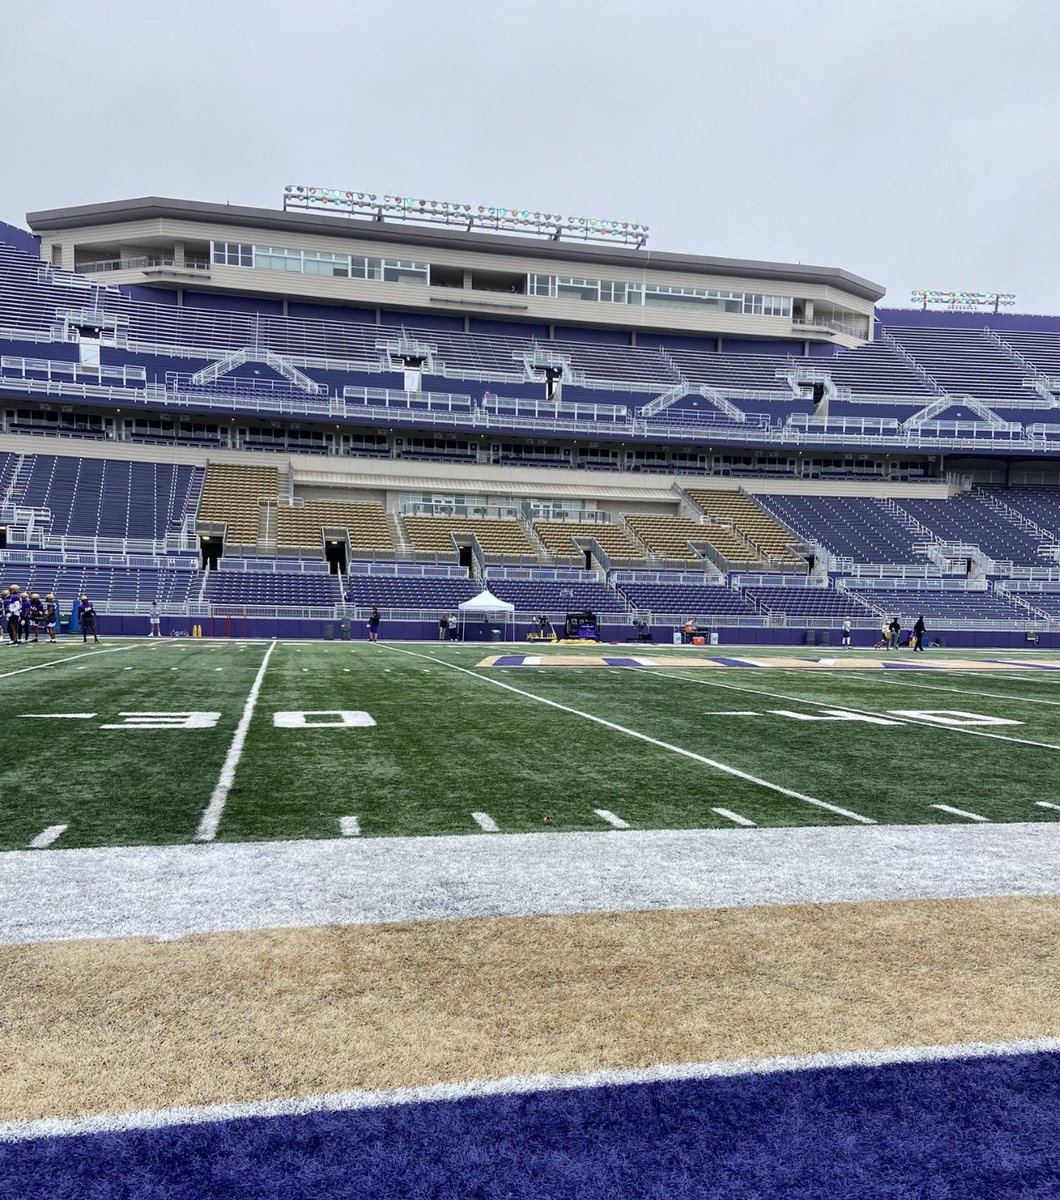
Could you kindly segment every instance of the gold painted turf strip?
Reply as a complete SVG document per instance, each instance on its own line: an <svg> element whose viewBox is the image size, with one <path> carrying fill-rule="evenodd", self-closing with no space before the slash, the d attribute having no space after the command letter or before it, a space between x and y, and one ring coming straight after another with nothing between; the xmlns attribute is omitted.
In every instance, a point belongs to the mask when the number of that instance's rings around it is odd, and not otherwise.
<svg viewBox="0 0 1060 1200"><path fill-rule="evenodd" d="M0 1121L60 1117L528 1075L847 1050L1060 1036L1060 898L872 903L431 922L198 935L171 942L127 938L0 948Z"/></svg>

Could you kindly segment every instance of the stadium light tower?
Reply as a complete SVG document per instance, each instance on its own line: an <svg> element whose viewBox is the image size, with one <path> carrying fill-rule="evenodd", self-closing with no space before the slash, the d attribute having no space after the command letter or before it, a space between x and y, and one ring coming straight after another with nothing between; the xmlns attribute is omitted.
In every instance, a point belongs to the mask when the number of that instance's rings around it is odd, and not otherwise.
<svg viewBox="0 0 1060 1200"><path fill-rule="evenodd" d="M397 220L417 223L456 225L467 231L478 228L499 232L529 234L557 240L570 239L644 247L650 230L645 224L545 213L536 211L405 197L292 184L284 188L283 209L299 208L345 214L351 216L369 216L376 221Z"/></svg>
<svg viewBox="0 0 1060 1200"><path fill-rule="evenodd" d="M925 289L915 289L911 294L912 301L921 305L922 309L926 311L930 305L943 305L953 311L972 311L992 306L993 312L998 313L1001 306L1013 306L1017 297L1011 293L948 291Z"/></svg>

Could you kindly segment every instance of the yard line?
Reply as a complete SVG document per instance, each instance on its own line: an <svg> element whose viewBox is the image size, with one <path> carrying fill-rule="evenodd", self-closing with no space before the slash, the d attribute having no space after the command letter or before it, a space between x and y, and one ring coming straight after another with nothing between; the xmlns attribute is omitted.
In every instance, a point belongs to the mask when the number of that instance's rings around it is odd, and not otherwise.
<svg viewBox="0 0 1060 1200"><path fill-rule="evenodd" d="M22 668L11 671L0 673L0 679L6 678L23 673L58 666L85 657L91 657L120 652L138 647L126 645L101 651L81 652L63 659Z"/></svg>
<svg viewBox="0 0 1060 1200"><path fill-rule="evenodd" d="M714 807L711 811L733 822L738 825L748 827L755 827L755 822L736 813L728 809L719 807Z"/></svg>
<svg viewBox="0 0 1060 1200"><path fill-rule="evenodd" d="M94 718L97 714L93 712L89 713L30 713L20 714L20 718L72 719L89 719Z"/></svg>
<svg viewBox="0 0 1060 1200"><path fill-rule="evenodd" d="M41 849L46 847L55 841L68 827L66 824L58 824L46 828L29 843L29 847L35 849Z"/></svg>
<svg viewBox="0 0 1060 1200"><path fill-rule="evenodd" d="M496 822L490 815L483 812L472 812L472 817L479 826L486 832L500 832L499 827Z"/></svg>
<svg viewBox="0 0 1060 1200"><path fill-rule="evenodd" d="M937 803L930 806L953 815L964 817L973 821L987 823L990 819L974 813L944 804Z"/></svg>
<svg viewBox="0 0 1060 1200"><path fill-rule="evenodd" d="M803 696L796 696L717 682L715 681L655 671L656 676L702 686L718 688L805 704L824 709L842 709L865 716L877 717L877 713L853 705L819 701ZM919 727L1004 741L1017 744L1060 751L1060 745L987 732L983 730L943 724L925 719L904 716L891 718L897 724L907 723Z"/></svg>
<svg viewBox="0 0 1060 1200"><path fill-rule="evenodd" d="M436 658L387 644L384 648L399 653L428 660L515 694L589 721L617 732L701 763L723 773L746 781L771 791L835 813L863 824L876 824L875 820L753 775L726 764L602 718L521 689L502 681Z"/></svg>
<svg viewBox="0 0 1060 1200"><path fill-rule="evenodd" d="M1050 802L1042 801L1035 802L1037 806L1056 811L1060 811L1060 805Z"/></svg>
<svg viewBox="0 0 1060 1200"><path fill-rule="evenodd" d="M618 829L630 829L629 823L618 817L612 811L600 809L595 809L594 813L607 823Z"/></svg>
<svg viewBox="0 0 1060 1200"><path fill-rule="evenodd" d="M343 837L348 837L359 836L361 832L359 818L356 816L346 816L339 818L340 830Z"/></svg>
<svg viewBox="0 0 1060 1200"><path fill-rule="evenodd" d="M224 762L218 782L202 816L194 840L198 842L208 842L214 839L242 753L250 723L270 657L278 642L273 640L266 651L245 704L243 712Z"/></svg>
<svg viewBox="0 0 1060 1200"><path fill-rule="evenodd" d="M898 688L909 687L940 692L1000 700L1010 700L1022 703L1041 704L1052 706L1060 706L1060 700L1055 700L1017 696L1006 694L958 689L912 682L905 678L899 678L892 673L882 677L887 683ZM853 673L849 677L875 683L879 677Z"/></svg>

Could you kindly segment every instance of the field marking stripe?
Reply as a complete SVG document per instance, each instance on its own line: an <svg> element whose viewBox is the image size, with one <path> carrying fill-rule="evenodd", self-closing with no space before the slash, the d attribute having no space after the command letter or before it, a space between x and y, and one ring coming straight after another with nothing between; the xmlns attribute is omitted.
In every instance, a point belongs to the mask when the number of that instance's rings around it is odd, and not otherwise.
<svg viewBox="0 0 1060 1200"><path fill-rule="evenodd" d="M484 812L472 812L471 816L478 826L486 832L494 833L500 831L497 822L488 814Z"/></svg>
<svg viewBox="0 0 1060 1200"><path fill-rule="evenodd" d="M950 814L964 817L974 821L986 823L991 819L977 814L942 803L935 803L930 806Z"/></svg>
<svg viewBox="0 0 1060 1200"><path fill-rule="evenodd" d="M1057 811L1060 811L1060 804L1056 804L1048 801L1036 801L1035 803L1037 806Z"/></svg>
<svg viewBox="0 0 1060 1200"><path fill-rule="evenodd" d="M58 824L47 827L29 843L29 847L33 849L43 849L55 841L69 827L65 824Z"/></svg>
<svg viewBox="0 0 1060 1200"><path fill-rule="evenodd" d="M217 784L200 821L194 840L198 842L208 842L214 839L235 776L235 772L241 757L250 723L269 660L278 642L273 640L266 651L245 703L243 712L226 756Z"/></svg>
<svg viewBox="0 0 1060 1200"><path fill-rule="evenodd" d="M1047 1037L1003 1042L898 1047L872 1051L850 1050L758 1059L746 1059L602 1070L578 1074L552 1075L545 1074L381 1090L353 1091L269 1100L171 1108L73 1118L50 1118L0 1123L0 1143L47 1138L225 1122L254 1117L299 1116L317 1112L338 1112L460 1100L473 1097L502 1096L669 1082L723 1079L752 1075L785 1074L806 1071L954 1061L1060 1052L1060 1038Z"/></svg>
<svg viewBox="0 0 1060 1200"><path fill-rule="evenodd" d="M617 829L630 829L630 824L609 810L598 809L594 809L594 813L607 823Z"/></svg>
<svg viewBox="0 0 1060 1200"><path fill-rule="evenodd" d="M1052 706L1060 706L1060 700L1052 700L1039 697L1035 698L950 688L934 685L928 685L914 682L905 676L899 677L893 674L883 676L888 683L899 688L911 687L923 690L932 690L952 694L973 696L983 698L1014 701L1019 703L1040 704ZM866 682L875 682L881 677L869 675L852 673L847 677Z"/></svg>
<svg viewBox="0 0 1060 1200"><path fill-rule="evenodd" d="M806 704L823 709L842 709L859 715L877 717L878 713L848 704L818 701L804 696L792 696L759 689L741 687L702 678L691 678L685 675L669 674L661 670L651 673L657 676L705 686L765 696L786 701ZM993 733L963 726L949 725L904 715L900 717L888 715L896 724L905 723L919 727L1004 741L1017 744L1060 751L1060 745Z"/></svg>
<svg viewBox="0 0 1060 1200"><path fill-rule="evenodd" d="M875 820L750 774L728 765L597 716L523 690L512 685L469 669L387 643L384 649L418 658L423 658L481 681L600 725L604 727L701 763L721 772L783 795L835 813L863 824L876 824Z"/></svg>
<svg viewBox="0 0 1060 1200"><path fill-rule="evenodd" d="M756 827L755 822L732 811L726 808L718 807L714 807L711 811L729 820L738 825L746 827Z"/></svg>
<svg viewBox="0 0 1060 1200"><path fill-rule="evenodd" d="M32 666L21 668L11 671L0 673L0 679L8 678L23 673L54 667L86 657L94 657L142 647L127 645L100 651L81 652L69 656L63 659L57 659L47 663L40 663Z"/></svg>
<svg viewBox="0 0 1060 1200"><path fill-rule="evenodd" d="M352 837L359 836L361 832L359 818L356 816L342 816L339 820L341 836L346 837Z"/></svg>

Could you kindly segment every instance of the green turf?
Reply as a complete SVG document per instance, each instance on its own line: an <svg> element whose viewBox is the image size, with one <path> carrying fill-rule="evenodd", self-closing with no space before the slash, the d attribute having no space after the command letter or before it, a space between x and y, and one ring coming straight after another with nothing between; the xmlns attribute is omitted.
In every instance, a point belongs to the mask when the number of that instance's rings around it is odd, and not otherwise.
<svg viewBox="0 0 1060 1200"><path fill-rule="evenodd" d="M1009 675L934 672L929 675L854 671L501 668L477 666L496 647L465 645L373 646L337 643L280 643L272 654L218 833L219 841L336 837L341 817L357 816L363 836L482 834L471 813L485 812L507 833L609 829L594 809L610 810L634 828L733 828L711 809L724 807L762 826L854 824L850 818L680 754L674 747L879 822L942 823L965 821L931 807L940 802L998 821L1060 820L1036 801L1060 803L1053 765L1060 754L1060 675L1028 670ZM215 785L267 645L171 641L72 650L38 646L6 651L0 661L6 736L0 743L0 849L22 848L48 825L68 825L53 847L190 842ZM1022 722L984 730L991 738L909 723L892 727L845 721L802 721L773 714L775 708L821 717L824 706L879 715L895 709L957 709ZM193 730L101 730L123 711L220 711L217 728ZM377 723L371 728L274 728L275 711L366 710ZM661 747L543 702L589 714L667 744ZM22 713L94 712L91 720L26 719ZM1002 656L964 652L931 656L934 666L956 658ZM655 646L652 655L678 661L690 651ZM747 651L756 657L791 656L797 650ZM718 716L727 710L754 710L755 717ZM502 681L529 697L488 683Z"/></svg>

